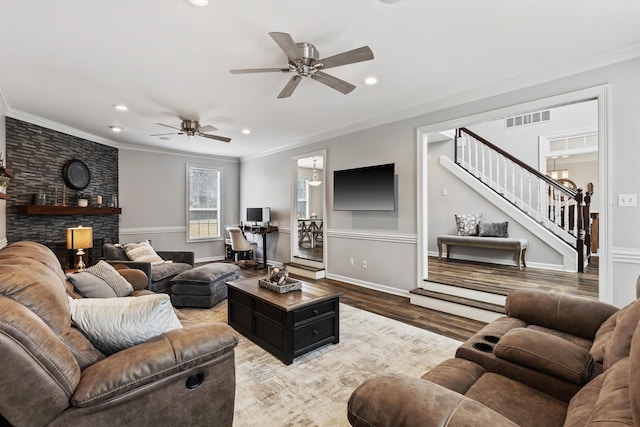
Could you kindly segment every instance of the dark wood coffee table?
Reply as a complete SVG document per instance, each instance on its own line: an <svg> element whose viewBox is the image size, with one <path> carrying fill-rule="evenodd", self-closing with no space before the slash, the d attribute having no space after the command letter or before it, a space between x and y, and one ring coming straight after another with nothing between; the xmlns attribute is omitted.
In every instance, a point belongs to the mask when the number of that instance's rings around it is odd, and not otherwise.
<svg viewBox="0 0 640 427"><path fill-rule="evenodd" d="M288 365L297 357L329 343L339 343L339 305L340 293L328 291L310 283L302 281L302 289L282 294L258 286L258 278L254 278L228 282L228 324L241 333Z"/></svg>

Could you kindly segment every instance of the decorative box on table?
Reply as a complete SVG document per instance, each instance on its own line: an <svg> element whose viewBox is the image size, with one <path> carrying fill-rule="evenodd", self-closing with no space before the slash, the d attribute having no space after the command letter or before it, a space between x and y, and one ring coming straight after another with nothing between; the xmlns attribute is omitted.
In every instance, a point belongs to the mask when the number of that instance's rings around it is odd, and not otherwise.
<svg viewBox="0 0 640 427"><path fill-rule="evenodd" d="M302 282L294 279L287 278L282 284L275 283L265 279L259 279L259 286L279 293L284 293L296 290L300 290L302 286Z"/></svg>

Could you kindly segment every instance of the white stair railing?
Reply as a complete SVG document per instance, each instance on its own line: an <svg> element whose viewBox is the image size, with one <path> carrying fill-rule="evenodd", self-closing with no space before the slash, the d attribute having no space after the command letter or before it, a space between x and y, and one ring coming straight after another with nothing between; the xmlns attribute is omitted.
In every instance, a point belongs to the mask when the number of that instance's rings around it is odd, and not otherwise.
<svg viewBox="0 0 640 427"><path fill-rule="evenodd" d="M583 271L584 267L584 243L589 241L589 206L591 193L583 194L581 189L575 191L562 185L469 130L461 127L456 133L454 155L456 163L479 180L572 246L578 251L578 271ZM590 252L587 245L587 257Z"/></svg>

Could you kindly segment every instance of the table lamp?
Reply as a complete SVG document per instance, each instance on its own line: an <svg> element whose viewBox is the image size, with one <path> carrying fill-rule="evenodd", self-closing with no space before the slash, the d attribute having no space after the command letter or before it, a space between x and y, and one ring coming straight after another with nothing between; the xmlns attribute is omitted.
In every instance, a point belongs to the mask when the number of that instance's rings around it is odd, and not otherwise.
<svg viewBox="0 0 640 427"><path fill-rule="evenodd" d="M80 225L80 226L73 228L67 228L67 249L73 249L77 250L76 254L79 258L75 268L81 271L86 267L83 261L84 249L93 247L92 227L84 227Z"/></svg>

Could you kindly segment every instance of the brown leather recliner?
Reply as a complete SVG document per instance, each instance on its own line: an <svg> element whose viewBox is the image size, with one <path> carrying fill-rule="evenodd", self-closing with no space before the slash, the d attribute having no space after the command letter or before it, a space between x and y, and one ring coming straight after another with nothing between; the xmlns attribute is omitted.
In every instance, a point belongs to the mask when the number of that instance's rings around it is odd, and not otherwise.
<svg viewBox="0 0 640 427"><path fill-rule="evenodd" d="M105 357L71 323L68 296L77 297L53 253L45 246L32 242L18 242L0 250L0 353L2 357L0 376L0 414L13 426L132 425L199 425L232 426L235 391L234 348L237 344L237 336L227 324L186 325L145 342ZM146 278L126 271L122 276L129 277L136 290L134 296L151 292L140 288L146 286Z"/></svg>
<svg viewBox="0 0 640 427"><path fill-rule="evenodd" d="M456 426L460 425L523 426L591 426L640 425L640 333L640 299L620 310L597 301L536 291L513 291L507 299L507 316L491 323L459 348L455 358L444 361L419 379L400 375L386 375L367 380L353 392L348 404L348 418L353 426ZM473 344L484 344L485 351L474 349ZM492 335L498 339L488 339L482 339Z"/></svg>

